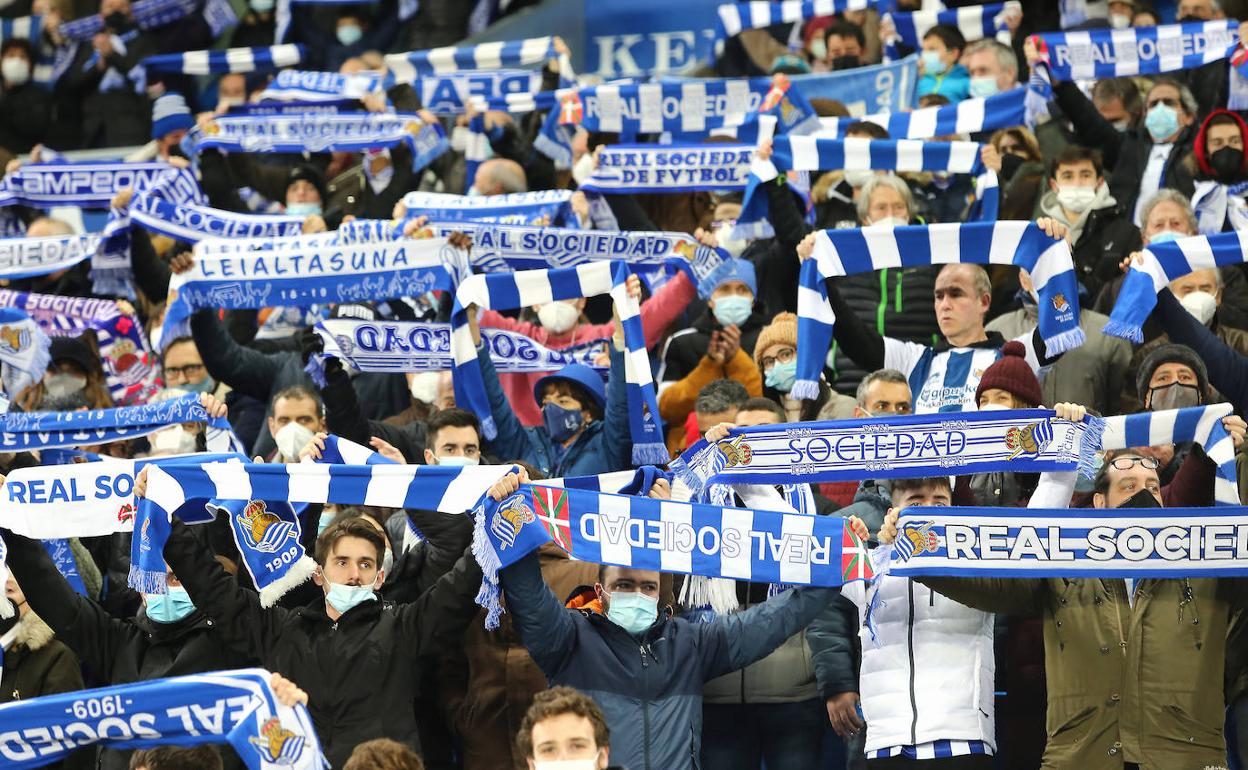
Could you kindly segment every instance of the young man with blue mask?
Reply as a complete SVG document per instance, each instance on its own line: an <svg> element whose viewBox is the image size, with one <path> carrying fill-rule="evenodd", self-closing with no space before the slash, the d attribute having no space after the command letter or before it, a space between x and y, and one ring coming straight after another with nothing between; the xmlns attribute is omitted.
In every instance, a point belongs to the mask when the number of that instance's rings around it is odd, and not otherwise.
<svg viewBox="0 0 1248 770"><path fill-rule="evenodd" d="M602 565L592 601L579 608L567 608L543 582L537 551L500 571L500 579L514 627L551 684L571 686L593 697L602 710L611 733L611 761L633 770L692 770L697 767L702 729L702 692L705 682L764 658L815 618L838 593L838 589L802 587L784 591L751 608L704 623L673 616L669 608L660 606L660 572ZM529 480L526 474L509 474L491 488L489 496L501 501ZM668 499L671 489L662 481L650 489L650 497ZM865 538L866 528L856 520L852 525Z"/></svg>

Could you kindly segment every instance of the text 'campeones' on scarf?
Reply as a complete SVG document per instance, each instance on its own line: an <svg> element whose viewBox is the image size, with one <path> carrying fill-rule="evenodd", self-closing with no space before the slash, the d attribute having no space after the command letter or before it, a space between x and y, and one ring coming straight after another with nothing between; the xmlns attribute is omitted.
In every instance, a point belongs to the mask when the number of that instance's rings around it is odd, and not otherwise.
<svg viewBox="0 0 1248 770"><path fill-rule="evenodd" d="M1092 29L1080 31L1048 33L1032 36L1039 52L1047 57L1048 70L1053 79L1064 81L1160 74L1197 68L1208 63L1228 58L1233 52L1238 41L1238 20L1219 20L1121 29Z"/></svg>
<svg viewBox="0 0 1248 770"><path fill-rule="evenodd" d="M596 156L597 165L590 177L577 187L583 192L611 193L667 193L689 191L719 191L745 188L748 182L751 159L754 149L752 145L658 145L635 144L604 146Z"/></svg>
<svg viewBox="0 0 1248 770"><path fill-rule="evenodd" d="M876 418L758 426L731 429L727 437L711 445L703 438L671 463L672 472L692 490L696 499L725 500L707 495L711 486L733 484L819 483L877 478L913 478L1007 471L1028 473L1081 470L1091 476L1094 454L1100 445L1103 426L1100 418L1087 417L1077 424L1057 418L1052 410L1011 410L946 414L902 415Z"/></svg>
<svg viewBox="0 0 1248 770"><path fill-rule="evenodd" d="M44 209L59 206L70 206L107 209L116 194L125 188L136 189L141 185L150 183L172 171L190 174L189 170L177 169L164 162L83 162L53 161L40 163L24 164L18 170L6 175L0 183L0 207L18 205Z"/></svg>
<svg viewBox="0 0 1248 770"><path fill-rule="evenodd" d="M167 678L20 700L0 705L0 720L4 725L4 740L0 742L0 756L5 766L17 770L40 767L69 756L75 749L102 746L124 749L228 743L250 770L323 770L330 765L325 758L311 718L304 704L288 707L279 703L270 686L271 673L261 669L241 669Z"/></svg>
<svg viewBox="0 0 1248 770"><path fill-rule="evenodd" d="M141 65L149 72L180 73L190 75L263 72L298 65L302 59L305 51L304 46L295 44L248 48L232 48L221 50L200 50L150 56L141 61Z"/></svg>
<svg viewBox="0 0 1248 770"><path fill-rule="evenodd" d="M1139 343L1143 342L1142 326L1156 305L1157 294L1175 280L1197 270L1216 269L1223 266L1241 264L1248 260L1248 231L1240 231L1178 238L1172 241L1152 243L1144 247L1140 261L1132 260L1107 324L1104 328L1104 333Z"/></svg>
<svg viewBox="0 0 1248 770"><path fill-rule="evenodd" d="M818 391L818 382L832 337L835 318L828 301L825 279L891 268L947 264L1012 265L1029 271L1039 296L1039 331L1045 343L1047 355L1053 356L1082 345L1085 336L1080 326L1077 283L1068 241L1047 236L1034 222L1008 221L990 223L946 224L894 227L882 226L818 232L813 254L801 268L798 293L798 341L797 380L791 392L794 398L815 398Z"/></svg>
<svg viewBox="0 0 1248 770"><path fill-rule="evenodd" d="M486 498L476 515L473 552L485 576L477 602L487 610L486 628L496 627L500 615L498 571L550 541L580 561L641 569L791 585L838 586L852 580L868 580L873 576L866 548L841 518L758 510L603 493L585 489L552 487L539 484L524 485L500 502Z"/></svg>
<svg viewBox="0 0 1248 770"><path fill-rule="evenodd" d="M454 374L456 402L476 414L481 421L482 435L489 441L497 435L468 322L467 309L471 304L483 309L510 310L560 300L611 294L623 328L626 348L624 356L633 462L637 465L664 463L669 457L662 438L661 425L638 302L627 294L626 281L630 271L626 263L617 261L592 263L570 268L526 271L507 274L473 275L464 280L457 290L452 319L452 346L456 363Z"/></svg>

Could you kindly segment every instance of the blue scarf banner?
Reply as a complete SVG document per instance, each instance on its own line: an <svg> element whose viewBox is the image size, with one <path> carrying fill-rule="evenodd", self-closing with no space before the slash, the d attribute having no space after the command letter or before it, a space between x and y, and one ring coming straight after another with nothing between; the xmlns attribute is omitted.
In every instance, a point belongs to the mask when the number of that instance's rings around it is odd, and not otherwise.
<svg viewBox="0 0 1248 770"><path fill-rule="evenodd" d="M42 16L38 15L0 19L0 44L7 40L18 39L27 40L37 45L39 39L42 32Z"/></svg>
<svg viewBox="0 0 1248 770"><path fill-rule="evenodd" d="M540 73L523 70L486 70L421 76L414 85L421 98L421 106L440 116L463 114L471 100L505 99L508 95L519 94L533 95L541 91L542 77Z"/></svg>
<svg viewBox="0 0 1248 770"><path fill-rule="evenodd" d="M11 307L0 308L0 363L4 363L3 384L5 393L12 399L28 385L42 380L51 361L49 351L50 339L40 326L23 310Z"/></svg>
<svg viewBox="0 0 1248 770"><path fill-rule="evenodd" d="M43 546L59 572L66 580L74 591L80 595L89 598L77 566L69 541L63 538L41 540Z"/></svg>
<svg viewBox="0 0 1248 770"><path fill-rule="evenodd" d="M1172 241L1152 243L1143 249L1141 262L1132 261L1104 331L1107 334L1139 343L1143 342L1142 326L1156 305L1157 294L1171 282L1196 270L1241 264L1248 260L1248 253L1237 232L1222 233L1179 238Z"/></svg>
<svg viewBox="0 0 1248 770"><path fill-rule="evenodd" d="M347 74L328 72L293 70L279 71L262 93L261 100L294 101L315 103L336 101L344 99L360 99L371 93L384 91L388 82L386 77L378 73L362 72Z"/></svg>
<svg viewBox="0 0 1248 770"><path fill-rule="evenodd" d="M153 182L175 168L163 162L137 162L131 163L86 161L80 162L55 161L33 164L24 164L16 171L5 176L0 183L0 206L22 205L37 208L48 208L56 206L77 206L87 208L108 208L114 195L125 188L137 189L139 186Z"/></svg>
<svg viewBox="0 0 1248 770"><path fill-rule="evenodd" d="M1203 578L1248 576L1248 508L1236 508L1076 509L921 507L903 509L897 523L898 537L888 571L890 575L1031 578Z"/></svg>
<svg viewBox="0 0 1248 770"><path fill-rule="evenodd" d="M1086 417L1079 424L1057 418L1052 410L961 412L954 421L941 414L903 415L874 418L732 428L727 437L711 445L703 438L670 464L673 473L688 485L697 499L703 499L712 486L738 484L819 483L879 478L911 478L995 472L1030 473L1079 470L1091 476L1095 452L1101 445L1104 423L1100 418Z"/></svg>
<svg viewBox="0 0 1248 770"><path fill-rule="evenodd" d="M323 770L329 767L307 710L301 703L289 708L279 704L270 686L271 673L258 668L183 676L33 698L0 705L0 718L6 727L5 740L0 745L0 759L13 770L42 767L66 757L75 749L97 746L125 749L229 743L250 770Z"/></svg>
<svg viewBox="0 0 1248 770"><path fill-rule="evenodd" d="M45 275L71 268L96 252L100 243L100 237L96 235L69 235L63 236L0 238L0 278L11 280Z"/></svg>
<svg viewBox="0 0 1248 770"><path fill-rule="evenodd" d="M854 118L820 118L820 129L814 136L823 139L841 138L848 127L856 122L870 122L887 129L890 139L929 139L956 134L970 134L991 131L1001 128L1024 125L1025 112L1024 105L1026 89L1020 87L1004 93L985 98L969 98L952 105L923 108L911 111L886 112Z"/></svg>
<svg viewBox="0 0 1248 770"><path fill-rule="evenodd" d="M134 196L130 211L132 221L150 230L177 240L192 243L209 238L280 238L301 234L305 217L288 215L244 214L203 206L174 204L155 196L141 195Z"/></svg>
<svg viewBox="0 0 1248 770"><path fill-rule="evenodd" d="M0 447L5 451L27 451L52 447L72 447L101 444L144 436L174 424L193 422L206 424L210 451L245 451L224 418L210 418L195 394L150 404L72 412L10 412L0 415Z"/></svg>
<svg viewBox="0 0 1248 770"><path fill-rule="evenodd" d="M570 205L572 190L543 190L531 192L486 196L474 196L427 192L409 192L402 200L407 212L406 217L425 216L431 221L446 222L476 222L540 226L560 225L567 221L575 222Z"/></svg>
<svg viewBox="0 0 1248 770"><path fill-rule="evenodd" d="M1037 35L1033 37L1039 51L1047 57L1047 65L1052 78L1061 81L1158 74L1193 69L1208 63L1229 58L1238 42L1238 21L1218 20L1116 30L1107 28Z"/></svg>
<svg viewBox="0 0 1248 770"><path fill-rule="evenodd" d="M554 36L522 40L491 42L468 46L437 48L406 53L389 54L385 56L385 64L397 83L414 83L419 76L438 75L467 70L497 70L507 68L540 66L550 59L559 57Z"/></svg>
<svg viewBox="0 0 1248 770"><path fill-rule="evenodd" d="M316 562L306 554L300 542L302 528L298 514L288 501L253 499L210 502L205 506L212 515L225 517L243 562L256 587L261 607L271 607L285 594L307 581L316 570ZM132 563L130 574L131 586L146 593L160 593L166 576L163 550L143 549L140 542L141 560Z"/></svg>
<svg viewBox="0 0 1248 770"><path fill-rule="evenodd" d="M894 12L889 14L895 30L895 38L887 43L886 48L893 51L889 58L896 58L896 44L899 43L912 49L920 48L922 39L931 28L939 24L953 26L959 30L967 43L996 35L1004 37L1003 43L1009 44L1009 34L1005 18L1010 14L1022 15L1021 3L1016 0L1008 0L1008 2L997 4L976 5L936 11Z"/></svg>
<svg viewBox="0 0 1248 770"><path fill-rule="evenodd" d="M180 73L190 75L261 72L295 66L301 62L304 54L304 45L287 44L274 46L251 48L233 48L221 50L201 50L151 56L142 60L141 65L149 72Z"/></svg>
<svg viewBox="0 0 1248 770"><path fill-rule="evenodd" d="M154 29L176 21L192 13L198 4L197 0L137 0L130 9L135 24L142 30ZM98 14L64 22L58 26L61 35L71 41L84 42L101 32L106 31L103 18Z"/></svg>
<svg viewBox="0 0 1248 770"><path fill-rule="evenodd" d="M469 276L459 284L452 314L452 348L455 360L454 384L457 403L474 412L481 421L481 433L488 441L496 437L497 430L485 392L476 349L469 328L466 308L473 304L484 309L504 310L517 309L551 301L611 294L623 328L626 348L625 362L633 464L638 465L663 463L669 458L662 437L655 393L638 302L628 295L625 284L630 270L625 262L593 262L570 268Z"/></svg>
<svg viewBox="0 0 1248 770"><path fill-rule="evenodd" d="M602 493L584 489L551 487L542 482L524 485L500 502L486 498L476 515L473 552L486 577L476 600L487 610L486 628L497 627L500 615L498 571L551 541L577 560L649 570L793 585L838 586L853 580L869 580L873 575L865 545L853 534L843 518L729 507Z"/></svg>
<svg viewBox="0 0 1248 770"><path fill-rule="evenodd" d="M451 343L451 325L446 323L359 321L346 319L332 319L319 322L315 327L324 342L324 355L337 357L358 371L393 372L444 371L455 367ZM550 372L575 363L589 366L605 374L610 367L596 363L605 356L609 339L601 339L561 349L549 349L523 334L497 329L482 329L483 338L488 345L496 370L502 373Z"/></svg>
<svg viewBox="0 0 1248 770"><path fill-rule="evenodd" d="M324 446L320 458L315 461L322 464L337 465L349 464L353 465L398 464L394 461L364 446L338 436L331 434L325 437L322 442Z"/></svg>
<svg viewBox="0 0 1248 770"><path fill-rule="evenodd" d="M884 226L818 232L813 255L801 267L798 295L798 345L797 380L790 394L795 398L815 398L827 350L831 345L835 318L828 303L825 279L868 272L888 267L908 267L956 263L1013 265L1030 271L1040 298L1039 329L1050 357L1082 345L1086 337L1080 326L1078 286L1068 241L1049 237L1034 222L1005 221L1001 222L892 227Z"/></svg>
<svg viewBox="0 0 1248 770"><path fill-rule="evenodd" d="M878 0L784 0L780 2L730 2L719 5L717 9L717 22L715 32L717 45L745 30L765 28L773 25L799 22L822 16L830 16L849 11L865 10L878 4Z"/></svg>
<svg viewBox="0 0 1248 770"><path fill-rule="evenodd" d="M196 244L193 268L172 277L160 347L180 335L192 311L202 308L257 308L277 305L298 307L316 304L358 302L420 296L435 289L449 290L452 286L447 260L463 257L443 239L341 246L330 243L318 249L276 249L269 251L236 251L212 253L213 240Z"/></svg>
<svg viewBox="0 0 1248 770"><path fill-rule="evenodd" d="M597 156L597 166L589 178L578 187L581 191L603 193L658 193L744 189L748 182L750 164L754 149L752 145L697 144L677 145L606 145Z"/></svg>
<svg viewBox="0 0 1248 770"><path fill-rule="evenodd" d="M1234 443L1221 421L1234 412L1231 404L1222 403L1206 406L1108 417L1104 419L1105 424L1101 445L1104 450L1119 450L1193 442L1200 445L1207 456L1216 466L1214 489L1215 503L1220 506L1241 504L1237 481Z"/></svg>
<svg viewBox="0 0 1248 770"><path fill-rule="evenodd" d="M263 115L330 114L356 112L362 107L357 99L338 99L322 101L268 101L231 106L226 115L258 116Z"/></svg>
<svg viewBox="0 0 1248 770"><path fill-rule="evenodd" d="M424 123L416 114L362 112L355 113L260 116L228 115L212 119L205 126L192 128L183 141L183 148L192 156L207 148L241 152L290 153L341 151L355 152L404 143L412 150L412 170L419 170L447 151L449 144L440 125Z"/></svg>
<svg viewBox="0 0 1248 770"><path fill-rule="evenodd" d="M827 98L839 100L853 113L868 115L889 112L903 113L915 103L915 91L918 80L918 55L914 54L899 61L825 73L816 73L790 76L790 80L807 99Z"/></svg>

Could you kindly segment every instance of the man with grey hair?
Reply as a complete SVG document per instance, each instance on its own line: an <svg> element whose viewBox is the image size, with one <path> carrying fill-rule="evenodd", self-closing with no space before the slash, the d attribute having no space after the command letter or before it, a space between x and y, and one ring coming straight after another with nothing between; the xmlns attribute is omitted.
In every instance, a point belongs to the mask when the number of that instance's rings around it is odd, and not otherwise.
<svg viewBox="0 0 1248 770"><path fill-rule="evenodd" d="M970 76L970 93L972 97L983 98L1008 91L1018 85L1018 62L1013 50L1008 46L990 38L983 38L967 46L965 54L966 66Z"/></svg>
<svg viewBox="0 0 1248 770"><path fill-rule="evenodd" d="M856 394L855 418L882 417L897 414L909 414L911 410L912 398L909 382L903 374L895 369L879 369L868 374L859 384Z"/></svg>
<svg viewBox="0 0 1248 770"><path fill-rule="evenodd" d="M483 196L528 192L527 181L523 167L515 161L503 158L493 158L482 163L478 169L471 189Z"/></svg>
<svg viewBox="0 0 1248 770"><path fill-rule="evenodd" d="M705 434L712 426L725 422L734 422L739 408L751 398L744 385L735 380L726 378L712 381L701 390L695 402L695 416L700 434Z"/></svg>
<svg viewBox="0 0 1248 770"><path fill-rule="evenodd" d="M906 181L892 173L873 176L865 182L856 195L855 205L859 221L863 226L886 224L907 225L915 214L915 205L913 195Z"/></svg>

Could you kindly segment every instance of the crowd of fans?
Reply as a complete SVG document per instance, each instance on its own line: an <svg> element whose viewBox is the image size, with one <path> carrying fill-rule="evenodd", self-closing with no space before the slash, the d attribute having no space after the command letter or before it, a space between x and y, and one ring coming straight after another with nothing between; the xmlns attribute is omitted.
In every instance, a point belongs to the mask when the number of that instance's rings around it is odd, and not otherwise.
<svg viewBox="0 0 1248 770"><path fill-rule="evenodd" d="M39 542L5 531L16 620L0 622L4 656L0 703L92 687L260 664L300 687L333 768L784 768L1187 768L1248 766L1248 592L1241 580L1140 580L1141 590L1098 580L999 581L887 577L879 583L878 640L863 627L868 588L799 588L770 597L767 584L731 582L717 612L687 607L684 577L576 561L551 544L501 572L508 610L498 631L484 630L469 516L327 503L301 513L303 546L319 565L315 578L263 610L227 534L176 523L167 548L169 593L142 595L127 587L129 535L70 540L82 590L70 586ZM978 409L1049 407L1073 419L1230 402L1237 416L1248 410L1248 273L1242 264L1197 270L1163 289L1140 346L1102 333L1133 255L1149 244L1248 227L1248 124L1227 105L1227 62L1156 77L1055 83L1047 120L958 138L983 142L982 163L1000 178L1000 219L1031 220L1072 248L1086 343L1058 357L1045 356L1032 277L1012 266L895 267L826 281L836 331L816 399L796 399L799 270L817 230L966 221L975 195L969 175L831 170L812 173L808 199L779 184L766 187L774 236L750 241L735 236L741 191L573 196L572 208L581 227L598 227L603 202L620 230L685 231L730 259L706 300L684 272L652 290L634 281L671 456L704 438L723 438L728 427ZM151 399L196 393L263 462L296 462L322 452L327 433L350 439L406 464L520 464L491 492L497 500L530 479L595 475L632 468L622 335L607 303L585 299L549 302L514 313L469 309L496 437L486 441L476 415L456 406L450 371L400 374L356 372L330 358L319 388L304 370L323 342L309 327L320 318L449 321L448 294L328 307L196 311L184 335L151 352L161 388ZM218 34L199 13L153 29L137 26L129 0L0 0L0 17L42 16L37 39L7 38L0 49L0 158L10 174L54 152L121 147L126 159L189 165L180 143L190 128L260 96L272 74L142 75L146 55L274 43L274 0L248 0L233 28ZM309 233L333 230L346 220L403 218L406 192L433 191L479 196L576 187L573 175L533 148L542 114L485 113L490 153L466 188L463 146L415 172L401 145L386 153L199 153L195 172L212 207L297 214ZM920 505L1143 507L1213 505L1213 464L1197 445L1165 445L1107 454L1087 485L1016 473L817 485L816 514L844 517L874 541L891 542L898 508ZM1021 85L1042 56L1028 35L1061 29L1068 5L1085 17L1067 29L1157 25L1162 15L1137 0L1035 1L1009 11L1013 46L938 24L922 36L915 108L988 97ZM308 46L302 69L350 73L384 70L382 54L458 43L467 33L473 3L426 0L402 22L397 3L293 6L288 40ZM729 40L708 76L796 75L874 66L892 35L891 21L868 9L744 32ZM68 411L116 407L98 337L90 332L54 338L47 376L11 397L13 411ZM155 338L172 276L194 264L190 246L135 225L130 230L137 299L117 304ZM495 371L481 329L516 331L555 351L599 341L606 373L578 364L545 375ZM198 768L243 766L230 749L80 750L65 767ZM91 450L125 459L205 450L202 425L186 424ZM50 275L1 281L6 289L71 297L93 297L88 263ZM83 221L18 206L3 212L25 237L73 233ZM366 111L421 111L418 92L403 84L359 101ZM1178 0L1177 20L1236 18L1229 1ZM58 24L98 12L104 28L87 43L67 46ZM580 132L573 166L592 168L596 149L619 137ZM44 462L22 451L0 455L3 473ZM850 117L845 103L812 98L820 117ZM856 122L845 137L889 138L876 123ZM1224 424L1242 450L1245 421L1232 415ZM681 490L659 480L648 494L680 499ZM1248 478L1248 449L1238 455L1241 498ZM555 60L542 72L549 89L559 84ZM441 119L452 135L474 116ZM53 60L58 77L37 76Z"/></svg>

